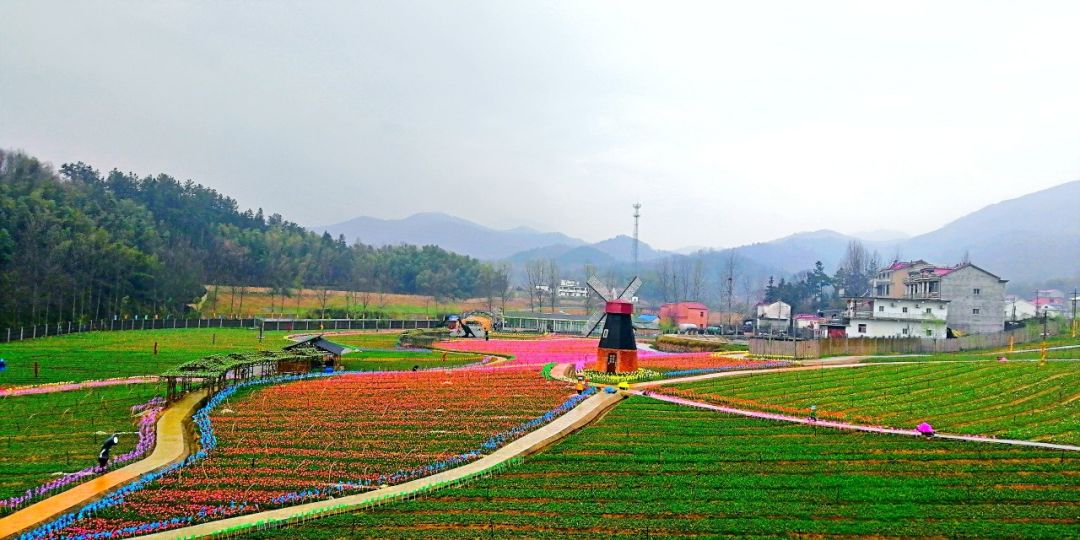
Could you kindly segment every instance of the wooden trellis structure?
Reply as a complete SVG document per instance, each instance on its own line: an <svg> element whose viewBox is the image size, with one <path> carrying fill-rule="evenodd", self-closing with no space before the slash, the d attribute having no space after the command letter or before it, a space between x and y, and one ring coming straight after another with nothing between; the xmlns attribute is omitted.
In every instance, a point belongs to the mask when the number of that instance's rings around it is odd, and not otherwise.
<svg viewBox="0 0 1080 540"><path fill-rule="evenodd" d="M321 355L312 354L304 349L294 351L264 351L211 356L188 362L167 371L160 376L166 381L167 399L170 403L189 391L204 388L209 389L209 396L236 382L252 379L270 377L289 370L282 370L281 367L299 364L314 365L321 361Z"/></svg>

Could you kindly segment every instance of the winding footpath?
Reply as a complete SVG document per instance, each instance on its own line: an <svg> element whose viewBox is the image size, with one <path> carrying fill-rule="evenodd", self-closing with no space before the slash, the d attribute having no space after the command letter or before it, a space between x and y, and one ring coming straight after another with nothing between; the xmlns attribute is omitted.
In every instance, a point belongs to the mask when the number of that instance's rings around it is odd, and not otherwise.
<svg viewBox="0 0 1080 540"><path fill-rule="evenodd" d="M206 390L191 393L165 410L157 422L157 443L151 455L144 459L112 471L31 505L0 519L0 538L7 538L85 504L116 488L137 479L143 475L186 458L190 451L191 444L187 439L187 423L199 404L206 396Z"/></svg>

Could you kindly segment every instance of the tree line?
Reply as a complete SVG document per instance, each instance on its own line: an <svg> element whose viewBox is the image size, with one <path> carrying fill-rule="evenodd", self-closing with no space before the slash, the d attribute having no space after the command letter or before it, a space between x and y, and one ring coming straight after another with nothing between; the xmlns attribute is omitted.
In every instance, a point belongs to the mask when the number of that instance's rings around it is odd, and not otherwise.
<svg viewBox="0 0 1080 540"><path fill-rule="evenodd" d="M265 216L262 210L240 210L237 201L189 180L181 182L165 174L141 177L114 169L105 175L83 162L62 165L58 171L23 153L0 151L0 326L94 320L116 317L150 316L169 317L190 315L192 304L206 293L205 284L269 287L283 297L300 288L331 289L429 295L447 299L502 295L509 285L508 271L437 247L404 245L373 247L311 232L277 214Z"/></svg>

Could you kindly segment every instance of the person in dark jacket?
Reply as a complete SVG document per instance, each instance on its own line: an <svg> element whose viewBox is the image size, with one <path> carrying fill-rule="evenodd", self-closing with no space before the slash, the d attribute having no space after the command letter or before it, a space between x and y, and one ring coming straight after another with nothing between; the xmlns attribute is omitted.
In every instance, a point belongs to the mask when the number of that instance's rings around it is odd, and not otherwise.
<svg viewBox="0 0 1080 540"><path fill-rule="evenodd" d="M119 439L118 434L114 434L103 442L101 450L98 457L98 462L99 468L103 470L106 468L109 458L109 454L112 447L119 443Z"/></svg>

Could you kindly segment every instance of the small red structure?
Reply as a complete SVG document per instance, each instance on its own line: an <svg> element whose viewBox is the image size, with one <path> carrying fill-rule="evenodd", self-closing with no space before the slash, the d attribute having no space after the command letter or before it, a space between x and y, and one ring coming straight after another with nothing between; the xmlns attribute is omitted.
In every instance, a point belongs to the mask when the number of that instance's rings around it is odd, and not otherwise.
<svg viewBox="0 0 1080 540"><path fill-rule="evenodd" d="M633 304L627 300L618 299L607 301L605 308L606 319L600 339L595 370L600 372L611 373L623 373L632 372L638 370L636 342L634 335L631 317L633 312Z"/></svg>
<svg viewBox="0 0 1080 540"><path fill-rule="evenodd" d="M676 326L683 324L693 324L703 331L708 326L709 310L702 302L680 302L674 303L662 304L659 313L660 320L669 321Z"/></svg>

